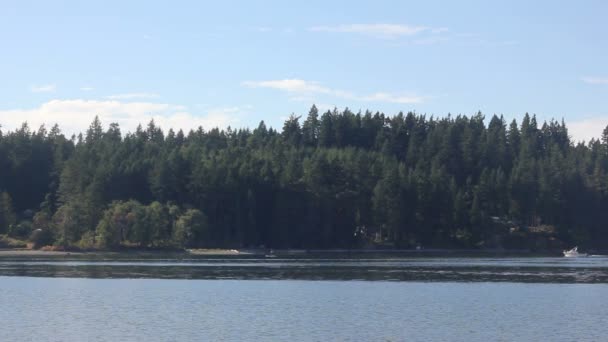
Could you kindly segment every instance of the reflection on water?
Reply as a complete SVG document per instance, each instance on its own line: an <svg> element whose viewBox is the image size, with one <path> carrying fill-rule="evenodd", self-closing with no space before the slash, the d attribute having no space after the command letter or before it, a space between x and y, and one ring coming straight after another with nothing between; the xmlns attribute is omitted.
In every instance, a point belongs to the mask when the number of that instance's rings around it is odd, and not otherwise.
<svg viewBox="0 0 608 342"><path fill-rule="evenodd" d="M335 280L431 281L484 282L492 281L505 282L576 283L608 283L608 257L570 258L534 258L530 257L506 258L432 258L426 257L402 258L240 258L156 259L127 259L113 260L107 259L85 260L74 258L26 258L0 259L0 276L63 277L94 278L148 278L171 279L262 279Z"/></svg>

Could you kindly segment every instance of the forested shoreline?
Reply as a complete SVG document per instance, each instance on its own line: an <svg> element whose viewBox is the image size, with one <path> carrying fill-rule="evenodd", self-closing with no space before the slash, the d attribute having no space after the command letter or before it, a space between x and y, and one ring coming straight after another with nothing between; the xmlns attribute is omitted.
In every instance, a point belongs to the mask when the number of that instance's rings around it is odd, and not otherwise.
<svg viewBox="0 0 608 342"><path fill-rule="evenodd" d="M481 113L437 118L411 113L389 116L376 112L329 111L321 114L314 105L306 117L290 116L279 131L268 127L262 121L256 129L214 129L193 128L190 132L164 130L153 122L124 135L117 124L111 123L105 128L97 117L85 133L66 138L59 126L32 128L26 124L14 131L0 130L0 233L12 238L32 240L34 247L47 246L110 249L125 247L150 248L219 247L242 248L361 248L365 247L412 248L419 246L442 248L528 248L540 236L556 246L578 244L592 248L607 248L608 236L608 128L600 139L578 144L570 139L565 122L550 121L540 124L530 115L509 123L495 115L487 120Z"/></svg>

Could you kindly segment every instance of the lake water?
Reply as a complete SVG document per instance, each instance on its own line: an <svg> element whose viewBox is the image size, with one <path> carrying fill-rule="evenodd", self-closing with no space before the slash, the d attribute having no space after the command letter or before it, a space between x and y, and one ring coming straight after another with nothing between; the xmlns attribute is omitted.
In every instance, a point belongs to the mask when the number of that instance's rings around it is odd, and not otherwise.
<svg viewBox="0 0 608 342"><path fill-rule="evenodd" d="M608 258L567 259L563 258L290 258L286 259L224 258L207 258L176 261L159 259L155 260L7 259L0 259L0 341L605 341L608 337Z"/></svg>

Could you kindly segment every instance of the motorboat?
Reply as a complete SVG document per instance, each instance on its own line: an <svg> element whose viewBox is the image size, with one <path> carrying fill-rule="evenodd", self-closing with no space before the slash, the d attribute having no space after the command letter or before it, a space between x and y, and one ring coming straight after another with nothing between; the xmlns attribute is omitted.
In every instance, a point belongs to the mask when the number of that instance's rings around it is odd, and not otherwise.
<svg viewBox="0 0 608 342"><path fill-rule="evenodd" d="M585 253L579 253L578 251L578 247L575 247L570 250L565 250L563 251L564 257L586 257L589 256Z"/></svg>

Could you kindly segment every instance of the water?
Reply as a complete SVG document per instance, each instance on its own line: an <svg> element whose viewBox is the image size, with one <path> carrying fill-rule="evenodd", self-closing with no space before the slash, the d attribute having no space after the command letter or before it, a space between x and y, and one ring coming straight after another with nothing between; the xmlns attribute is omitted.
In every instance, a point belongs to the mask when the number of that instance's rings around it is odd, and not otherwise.
<svg viewBox="0 0 608 342"><path fill-rule="evenodd" d="M490 258L434 257L346 258L342 257L324 258L320 257L262 258L244 258L232 257L224 258L158 259L131 259L123 257L119 259L80 259L76 257L43 259L30 258L0 259L0 275L14 276L103 278L146 278L179 279L294 280L367 280L449 282L485 282L489 281L551 283L608 283L608 257L570 258Z"/></svg>
<svg viewBox="0 0 608 342"><path fill-rule="evenodd" d="M125 259L121 260L29 259L0 259L0 341L343 341L604 341L608 335L608 258L569 259L559 258L374 258L359 260L343 258L293 258L287 259L207 258L176 261L167 259L149 260Z"/></svg>

